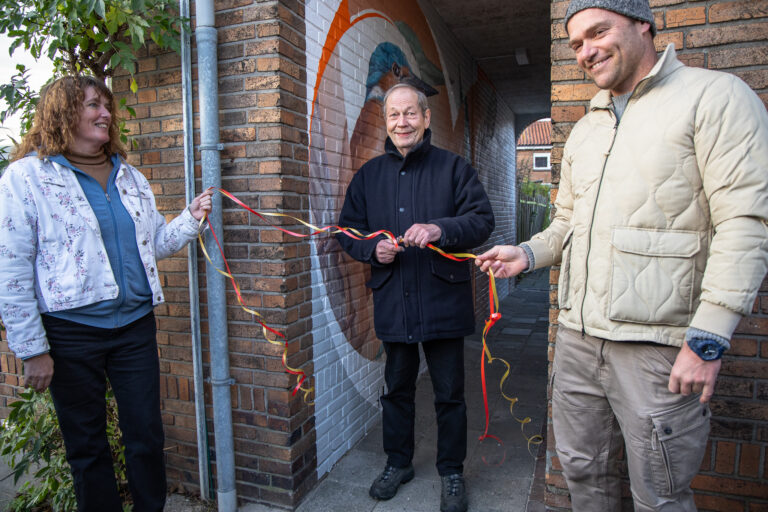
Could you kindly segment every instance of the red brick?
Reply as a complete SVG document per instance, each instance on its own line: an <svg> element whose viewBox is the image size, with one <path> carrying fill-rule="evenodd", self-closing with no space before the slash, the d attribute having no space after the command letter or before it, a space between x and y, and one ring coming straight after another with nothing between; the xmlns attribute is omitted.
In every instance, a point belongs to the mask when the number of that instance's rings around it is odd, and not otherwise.
<svg viewBox="0 0 768 512"><path fill-rule="evenodd" d="M583 80L585 77L584 73L578 65L572 64L574 65L565 65L553 66L551 72L551 79L553 82L574 80Z"/></svg>
<svg viewBox="0 0 768 512"><path fill-rule="evenodd" d="M683 53L678 55L679 60L683 63L688 66L693 67L706 68L706 63L707 55L704 53Z"/></svg>
<svg viewBox="0 0 768 512"><path fill-rule="evenodd" d="M598 92L598 88L593 84L566 84L562 85L552 85L552 101L555 102L582 101L589 100Z"/></svg>
<svg viewBox="0 0 768 512"><path fill-rule="evenodd" d="M759 18L768 16L768 0L745 0L747 1L728 2L718 3L710 7L709 12L709 19L710 23L715 23L727 21Z"/></svg>
<svg viewBox="0 0 768 512"><path fill-rule="evenodd" d="M734 473L736 456L736 444L732 442L719 441L716 446L715 465L715 470L717 473L731 475Z"/></svg>
<svg viewBox="0 0 768 512"><path fill-rule="evenodd" d="M706 6L697 6L688 8L669 10L666 13L666 27L673 28L684 26L704 24L706 21Z"/></svg>
<svg viewBox="0 0 768 512"><path fill-rule="evenodd" d="M761 65L768 65L768 47L765 46L751 47L718 49L720 50L709 51L709 67L713 69L720 69L738 67Z"/></svg>
<svg viewBox="0 0 768 512"><path fill-rule="evenodd" d="M157 69L157 59L153 57L152 58L140 59L138 60L137 71L141 73L149 71L153 71Z"/></svg>
<svg viewBox="0 0 768 512"><path fill-rule="evenodd" d="M738 475L742 476L756 478L759 476L760 468L760 458L762 447L761 445L751 444L742 444L740 448L740 458Z"/></svg>
<svg viewBox="0 0 768 512"><path fill-rule="evenodd" d="M694 496L695 503L698 509L704 511L704 510L714 512L738 512L743 511L745 506L743 501L719 496L715 496L708 494L696 493Z"/></svg>
<svg viewBox="0 0 768 512"><path fill-rule="evenodd" d="M683 48L683 44L684 34L681 32L665 32L663 33L659 33L654 39L654 43L656 50L660 52L664 50L669 44L674 44L674 46L678 51Z"/></svg>
<svg viewBox="0 0 768 512"><path fill-rule="evenodd" d="M686 48L692 48L721 45L725 44L752 41L760 41L765 40L768 36L768 23L762 22L739 25L717 26L709 28L694 30L689 33L686 38Z"/></svg>
<svg viewBox="0 0 768 512"><path fill-rule="evenodd" d="M679 4L683 3L687 0L650 0L649 4L653 8Z"/></svg>
<svg viewBox="0 0 768 512"><path fill-rule="evenodd" d="M759 317L749 316L743 318L737 327L735 333L740 334L755 334L755 335L768 333L768 317Z"/></svg>
<svg viewBox="0 0 768 512"><path fill-rule="evenodd" d="M753 69L751 70L737 71L733 73L743 80L754 90L768 88L768 69Z"/></svg>
<svg viewBox="0 0 768 512"><path fill-rule="evenodd" d="M222 28L218 30L218 39L219 43L223 43L244 40L255 38L256 30L254 25L242 25L228 28Z"/></svg>
<svg viewBox="0 0 768 512"><path fill-rule="evenodd" d="M758 344L757 340L751 338L739 337L733 337L731 340L731 349L726 353L730 356L738 356L753 357L757 356Z"/></svg>
<svg viewBox="0 0 768 512"><path fill-rule="evenodd" d="M564 19L570 0L565 1L551 1L551 20L560 20L560 24L562 24L562 20ZM557 23L557 21L553 21L553 23Z"/></svg>
<svg viewBox="0 0 768 512"><path fill-rule="evenodd" d="M694 490L712 492L725 495L740 496L746 496L764 499L766 495L765 485L761 482L757 481L752 481L698 474L694 479L691 486Z"/></svg>

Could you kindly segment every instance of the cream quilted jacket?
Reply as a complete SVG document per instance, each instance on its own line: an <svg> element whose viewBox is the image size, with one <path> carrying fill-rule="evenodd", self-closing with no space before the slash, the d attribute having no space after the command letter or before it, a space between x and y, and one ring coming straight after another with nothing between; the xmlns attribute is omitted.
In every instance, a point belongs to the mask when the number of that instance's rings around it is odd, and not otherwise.
<svg viewBox="0 0 768 512"><path fill-rule="evenodd" d="M689 325L729 339L742 315L749 312L768 266L768 116L763 104L744 82L729 74L688 67L679 62L671 45L646 78L637 86L619 123L614 117L609 91L600 91L592 100L589 113L576 124L565 145L555 216L550 227L528 242L538 268L561 263L559 286L560 325L611 340L650 341L680 347Z"/></svg>

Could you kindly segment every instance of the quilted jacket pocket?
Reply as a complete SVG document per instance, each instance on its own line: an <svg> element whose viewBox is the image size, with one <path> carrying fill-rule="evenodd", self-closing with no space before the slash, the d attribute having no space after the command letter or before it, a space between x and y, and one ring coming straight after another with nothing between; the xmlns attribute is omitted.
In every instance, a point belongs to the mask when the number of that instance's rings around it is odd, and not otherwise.
<svg viewBox="0 0 768 512"><path fill-rule="evenodd" d="M570 294L570 275L572 246L571 241L574 227L571 227L564 237L562 252L560 272L558 287L558 306L562 309L571 309Z"/></svg>
<svg viewBox="0 0 768 512"><path fill-rule="evenodd" d="M648 459L650 463L654 488L662 496L674 495L687 486L693 477L698 473L709 433L711 413L708 406L700 403L697 397L673 409L651 414L652 429L650 446L648 448Z"/></svg>
<svg viewBox="0 0 768 512"><path fill-rule="evenodd" d="M693 313L694 283L695 271L694 258L700 249L699 233L692 231L658 230L618 227L612 230L611 285L611 294L609 318L616 321L683 326L689 325Z"/></svg>

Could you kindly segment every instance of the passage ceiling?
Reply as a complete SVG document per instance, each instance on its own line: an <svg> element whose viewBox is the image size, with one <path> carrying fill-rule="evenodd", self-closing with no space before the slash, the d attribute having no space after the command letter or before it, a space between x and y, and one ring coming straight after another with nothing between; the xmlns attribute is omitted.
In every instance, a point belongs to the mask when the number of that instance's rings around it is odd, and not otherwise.
<svg viewBox="0 0 768 512"><path fill-rule="evenodd" d="M505 101L515 113L523 117L548 117L550 112L550 0L429 0L436 10L458 39L476 60L485 73L490 78Z"/></svg>

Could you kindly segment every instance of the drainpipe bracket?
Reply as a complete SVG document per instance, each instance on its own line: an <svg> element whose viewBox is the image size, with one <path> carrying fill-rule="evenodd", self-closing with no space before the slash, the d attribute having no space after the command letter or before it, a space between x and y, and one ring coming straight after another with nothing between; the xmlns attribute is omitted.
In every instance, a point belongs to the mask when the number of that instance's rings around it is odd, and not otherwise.
<svg viewBox="0 0 768 512"><path fill-rule="evenodd" d="M214 379L209 377L204 379L206 381L204 382L209 382L214 386L220 386L233 385L236 383L235 379L231 377L222 379Z"/></svg>
<svg viewBox="0 0 768 512"><path fill-rule="evenodd" d="M197 147L202 151L207 150L221 151L225 148L223 143L217 143L219 144L207 145L201 145Z"/></svg>

